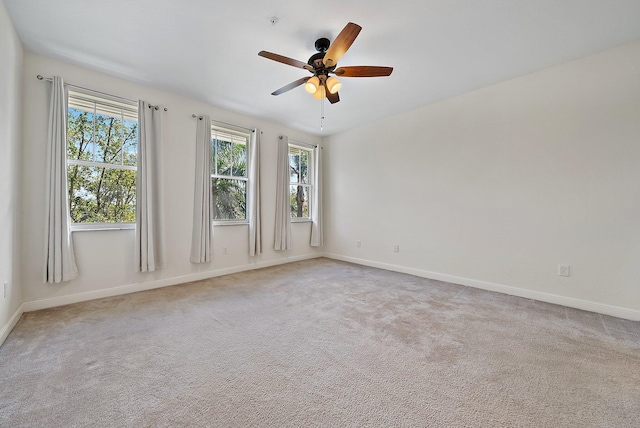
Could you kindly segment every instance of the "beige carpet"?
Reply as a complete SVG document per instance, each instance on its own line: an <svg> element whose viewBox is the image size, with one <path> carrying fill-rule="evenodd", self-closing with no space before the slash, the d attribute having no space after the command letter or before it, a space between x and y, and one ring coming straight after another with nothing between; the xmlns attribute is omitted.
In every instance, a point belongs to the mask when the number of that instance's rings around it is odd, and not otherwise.
<svg viewBox="0 0 640 428"><path fill-rule="evenodd" d="M325 259L316 259L183 285L25 314L0 350L0 427L317 427L504 427L640 427L640 323L632 322L538 302Z"/></svg>

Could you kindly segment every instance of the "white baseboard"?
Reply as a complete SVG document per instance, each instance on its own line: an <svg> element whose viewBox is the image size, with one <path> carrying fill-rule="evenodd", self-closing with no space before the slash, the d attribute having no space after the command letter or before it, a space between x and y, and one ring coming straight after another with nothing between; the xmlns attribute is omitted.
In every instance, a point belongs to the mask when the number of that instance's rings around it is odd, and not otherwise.
<svg viewBox="0 0 640 428"><path fill-rule="evenodd" d="M24 307L24 302L18 308L13 315L5 325L0 331L0 347L6 339L17 323L24 312L25 312Z"/></svg>
<svg viewBox="0 0 640 428"><path fill-rule="evenodd" d="M201 280L246 271L289 263L304 260L322 257L324 253L314 253L300 256L296 256L272 260L232 267L168 278L147 282L130 284L116 287L74 294L25 302L21 306L24 312L28 312L60 306L92 300L154 289Z"/></svg>
<svg viewBox="0 0 640 428"><path fill-rule="evenodd" d="M531 290L483 281L449 275L396 265L329 253L325 253L324 257L387 270L414 275L415 276L467 286L535 300L617 317L640 322L640 311L600 303Z"/></svg>
<svg viewBox="0 0 640 428"><path fill-rule="evenodd" d="M640 321L640 311L557 295L488 282L385 263L328 253L317 253L285 258L197 273L141 283L133 284L69 295L26 302L22 303L8 322L0 331L0 347L17 323L23 313L92 300L137 292L190 282L246 271L284 264L309 259L324 257L416 276L502 293L584 310L636 321Z"/></svg>

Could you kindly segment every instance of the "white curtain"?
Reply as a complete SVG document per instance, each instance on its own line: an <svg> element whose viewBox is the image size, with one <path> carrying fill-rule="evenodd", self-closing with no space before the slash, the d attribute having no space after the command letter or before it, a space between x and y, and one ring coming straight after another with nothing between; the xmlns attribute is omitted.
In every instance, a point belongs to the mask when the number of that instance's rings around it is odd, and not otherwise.
<svg viewBox="0 0 640 428"><path fill-rule="evenodd" d="M274 250L287 250L292 247L291 236L290 206L289 195L290 185L288 143L288 136L279 136L278 147L276 193L275 234Z"/></svg>
<svg viewBox="0 0 640 428"><path fill-rule="evenodd" d="M251 134L249 148L249 168L248 177L249 181L248 196L248 201L249 211L248 215L249 223L249 252L250 256L260 255L262 251L261 238L261 217L260 194L260 131L256 127Z"/></svg>
<svg viewBox="0 0 640 428"><path fill-rule="evenodd" d="M62 77L55 76L52 80L48 126L47 149L47 168L48 186L45 197L47 218L46 223L45 274L45 281L49 283L57 283L71 280L77 277L78 273L76 264L70 227L66 162L66 129L67 121L66 94Z"/></svg>
<svg viewBox="0 0 640 428"><path fill-rule="evenodd" d="M313 152L313 183L311 199L311 221L312 219L310 246L318 247L323 245L322 208L322 171L321 150L320 146L316 146Z"/></svg>
<svg viewBox="0 0 640 428"><path fill-rule="evenodd" d="M142 272L153 271L157 268L164 267L165 258L164 249L163 205L162 178L162 151L163 139L162 122L164 110L161 106L153 106L144 101L140 100L138 109L139 131L137 162L137 175L136 194L137 202L136 225L135 259L136 269Z"/></svg>
<svg viewBox="0 0 640 428"><path fill-rule="evenodd" d="M212 201L211 194L211 146L212 142L211 129L211 121L209 116L202 116L197 119L196 140L195 187L191 255L189 260L193 263L201 263L210 262L212 256L211 252L212 236L213 230L211 224Z"/></svg>

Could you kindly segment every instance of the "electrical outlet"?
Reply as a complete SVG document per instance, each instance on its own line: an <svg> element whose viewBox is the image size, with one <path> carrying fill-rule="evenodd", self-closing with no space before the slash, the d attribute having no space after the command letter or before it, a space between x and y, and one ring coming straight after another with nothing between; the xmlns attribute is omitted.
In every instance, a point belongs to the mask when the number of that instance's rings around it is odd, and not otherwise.
<svg viewBox="0 0 640 428"><path fill-rule="evenodd" d="M362 241L358 240L356 242L356 247L359 247L357 248L361 247L361 242Z"/></svg>
<svg viewBox="0 0 640 428"><path fill-rule="evenodd" d="M228 252L227 251L227 247L223 247L223 253L225 256Z"/></svg>
<svg viewBox="0 0 640 428"><path fill-rule="evenodd" d="M394 253L399 253L399 245L394 245L393 249Z"/></svg>
<svg viewBox="0 0 640 428"><path fill-rule="evenodd" d="M558 265L558 274L559 276L570 277L570 266L568 265Z"/></svg>

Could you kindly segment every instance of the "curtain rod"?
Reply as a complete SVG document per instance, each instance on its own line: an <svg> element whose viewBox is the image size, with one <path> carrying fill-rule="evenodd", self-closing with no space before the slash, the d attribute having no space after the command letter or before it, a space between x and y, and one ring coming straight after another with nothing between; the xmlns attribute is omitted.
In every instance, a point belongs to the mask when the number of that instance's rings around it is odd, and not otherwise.
<svg viewBox="0 0 640 428"><path fill-rule="evenodd" d="M212 123L215 123L225 125L252 132L255 130L253 129L244 127L229 123L220 121L215 121L217 120L210 119ZM203 116L199 116L195 114L192 114L191 117L193 118L197 118L202 121Z"/></svg>
<svg viewBox="0 0 640 428"><path fill-rule="evenodd" d="M138 102L137 100L133 100L122 97L117 96L99 91L67 83L64 84L70 87L75 88L96 93L124 101L128 103L132 103L137 104ZM46 78L41 75L36 75L37 79L40 80L53 81L53 78ZM149 105L157 110L158 106ZM165 106L163 111L169 111Z"/></svg>

